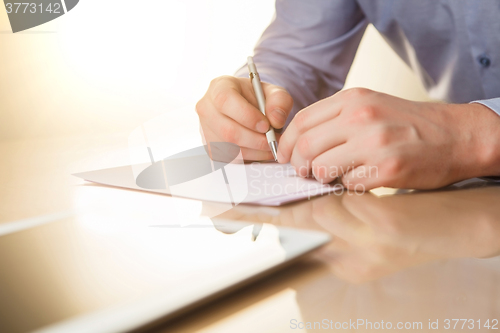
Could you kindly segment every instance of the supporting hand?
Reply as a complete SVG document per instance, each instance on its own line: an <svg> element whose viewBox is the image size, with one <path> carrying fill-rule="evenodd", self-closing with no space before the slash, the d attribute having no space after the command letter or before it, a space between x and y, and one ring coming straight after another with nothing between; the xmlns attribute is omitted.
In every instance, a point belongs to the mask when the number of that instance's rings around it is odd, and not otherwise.
<svg viewBox="0 0 500 333"><path fill-rule="evenodd" d="M483 105L477 104L454 105L450 104L414 102L366 89L357 88L340 92L305 108L297 114L281 138L278 157L281 163L291 162L299 175L305 177L312 173L318 180L327 183L340 176L345 186L351 189L369 189L381 186L404 188L429 189L441 187L460 180L473 177L500 174L500 117Z"/></svg>

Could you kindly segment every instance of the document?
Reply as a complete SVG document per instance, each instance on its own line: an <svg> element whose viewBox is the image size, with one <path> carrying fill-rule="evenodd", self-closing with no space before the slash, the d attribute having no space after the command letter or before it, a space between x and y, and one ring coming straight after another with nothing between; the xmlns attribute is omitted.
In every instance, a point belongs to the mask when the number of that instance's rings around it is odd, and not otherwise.
<svg viewBox="0 0 500 333"><path fill-rule="evenodd" d="M171 168L168 161L160 161L152 165L133 165L79 173L74 175L87 181L112 186L169 195L178 197L236 205L241 203L259 205L276 206L317 196L343 190L342 185L333 183L323 184L312 178L302 178L297 176L291 164L265 163L254 162L250 164L234 163L226 164L222 167L212 166L212 172L199 173L199 163L194 163L193 157L188 157L191 162L183 165L198 166L194 172L188 168L180 170L178 164ZM194 174L193 179L188 179L190 174Z"/></svg>

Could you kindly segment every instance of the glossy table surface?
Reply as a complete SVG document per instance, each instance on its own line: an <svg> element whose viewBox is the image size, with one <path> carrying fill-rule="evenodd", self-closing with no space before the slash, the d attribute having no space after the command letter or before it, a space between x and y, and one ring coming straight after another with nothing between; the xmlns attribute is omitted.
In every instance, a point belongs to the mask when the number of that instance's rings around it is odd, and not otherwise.
<svg viewBox="0 0 500 333"><path fill-rule="evenodd" d="M332 242L313 254L278 272L178 318L151 329L158 332L274 332L332 330L354 331L353 321L359 325L357 331L370 331L379 325L417 325L418 331L460 331L481 332L500 327L500 200L500 187L482 182L471 182L466 184L435 191L418 192L381 189L362 194L348 193L320 197L280 207L261 207L240 205L218 217L325 231L332 235ZM103 208L117 212L131 203L167 219L172 212L164 209L165 205L188 212L200 202L88 184L70 175L77 172L128 164L127 133L19 141L0 142L0 230L20 230L44 223L58 216L68 216ZM214 204L202 202L202 212L210 211ZM438 325L438 330L430 330L428 325Z"/></svg>

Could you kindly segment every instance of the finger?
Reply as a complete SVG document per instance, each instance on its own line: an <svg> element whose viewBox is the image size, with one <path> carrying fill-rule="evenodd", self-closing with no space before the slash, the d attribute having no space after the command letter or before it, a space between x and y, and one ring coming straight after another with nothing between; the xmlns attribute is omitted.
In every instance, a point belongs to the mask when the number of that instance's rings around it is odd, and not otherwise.
<svg viewBox="0 0 500 333"><path fill-rule="evenodd" d="M281 163L285 163L289 162L298 137L302 134L314 127L315 127L336 117L340 114L341 108L341 103L330 98L327 98L316 103L300 111L290 123L283 135L280 149L278 155L278 159Z"/></svg>
<svg viewBox="0 0 500 333"><path fill-rule="evenodd" d="M340 145L321 154L312 161L312 173L317 180L323 183L329 183L338 177L342 177L358 166L364 164L360 157L353 144L346 143Z"/></svg>
<svg viewBox="0 0 500 333"><path fill-rule="evenodd" d="M224 89L220 88L215 89L211 99L215 109L240 124L253 131L264 133L269 130L270 124L267 118L253 105L245 99L237 89L224 87Z"/></svg>
<svg viewBox="0 0 500 333"><path fill-rule="evenodd" d="M241 153L242 151L242 156L245 161L267 161L273 159L272 153L269 151L265 151L242 147L240 145ZM211 129L206 127L203 131L204 137L204 144L212 142L224 142L224 140L218 137Z"/></svg>
<svg viewBox="0 0 500 333"><path fill-rule="evenodd" d="M321 200L313 201L312 215L316 223L323 227L329 233L346 241L351 242L355 240L364 226L353 214L344 207L343 200L348 195L344 193L342 196L332 195L321 197Z"/></svg>
<svg viewBox="0 0 500 333"><path fill-rule="evenodd" d="M266 99L266 103L265 107L266 111L266 115L269 120L271 124L274 128L279 129L283 128L290 113L292 109L293 105L293 100L289 93L283 88L278 86L266 83L262 83L262 84Z"/></svg>
<svg viewBox="0 0 500 333"><path fill-rule="evenodd" d="M206 118L201 121L204 131L210 130L214 134L207 136L211 138L216 138L221 142L226 142L233 143L241 147L256 149L257 150L270 151L270 148L267 142L266 135L252 131L233 120L221 114L217 115L217 116Z"/></svg>
<svg viewBox="0 0 500 333"><path fill-rule="evenodd" d="M401 197L398 196L378 197L369 192L367 192L362 195L356 195L346 196L343 201L343 204L349 212L355 216L361 221L371 227L386 230L396 231L394 221L404 221L409 211L414 210L415 216L421 216L421 209L414 205L413 201L397 200L393 200Z"/></svg>
<svg viewBox="0 0 500 333"><path fill-rule="evenodd" d="M360 165L350 171L342 178L342 182L345 187L349 189L354 191L363 193L371 189L382 186L380 180L378 176L378 166Z"/></svg>
<svg viewBox="0 0 500 333"><path fill-rule="evenodd" d="M219 113L218 115L200 120L204 131L209 130L218 138L220 142L229 142L234 143L243 148L250 148L255 150L270 151L270 147L266 135L252 131L242 126L231 119ZM275 133L278 142L281 137L282 133Z"/></svg>
<svg viewBox="0 0 500 333"><path fill-rule="evenodd" d="M246 161L267 161L274 160L272 153L269 151L264 151L247 148L241 148L243 159Z"/></svg>
<svg viewBox="0 0 500 333"><path fill-rule="evenodd" d="M274 157L270 150L269 144L268 143L268 147L265 151L248 148L244 148L242 149L243 157L245 161L274 161ZM281 135L280 133L276 133L276 137L279 141L279 139Z"/></svg>
<svg viewBox="0 0 500 333"><path fill-rule="evenodd" d="M290 161L300 177L307 177L310 173L312 165L312 161L318 156L326 151L346 142L352 129L350 128L342 127L337 125L338 118L334 118L334 119L315 127L302 134L297 140L297 142L293 149L292 155Z"/></svg>

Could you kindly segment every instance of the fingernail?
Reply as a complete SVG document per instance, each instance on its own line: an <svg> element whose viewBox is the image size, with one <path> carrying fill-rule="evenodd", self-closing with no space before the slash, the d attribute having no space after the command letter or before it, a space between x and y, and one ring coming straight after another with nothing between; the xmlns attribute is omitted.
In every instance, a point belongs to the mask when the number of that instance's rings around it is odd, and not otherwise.
<svg viewBox="0 0 500 333"><path fill-rule="evenodd" d="M265 133L269 130L269 126L270 126L266 121L262 120L257 123L256 128L258 132Z"/></svg>
<svg viewBox="0 0 500 333"><path fill-rule="evenodd" d="M283 110L279 109L274 109L272 112L273 117L280 123L278 124L284 125L286 121L286 114Z"/></svg>

